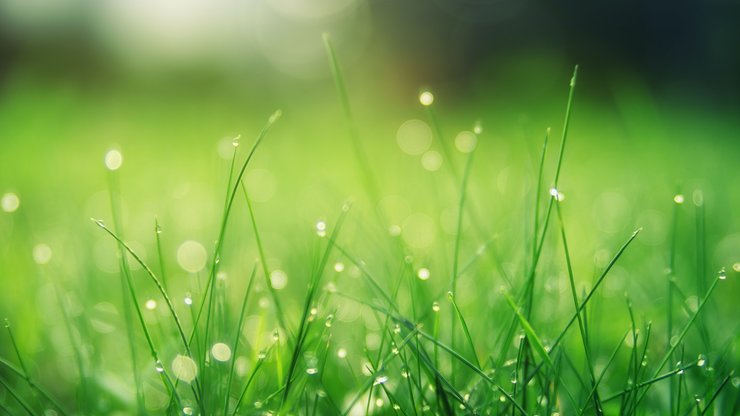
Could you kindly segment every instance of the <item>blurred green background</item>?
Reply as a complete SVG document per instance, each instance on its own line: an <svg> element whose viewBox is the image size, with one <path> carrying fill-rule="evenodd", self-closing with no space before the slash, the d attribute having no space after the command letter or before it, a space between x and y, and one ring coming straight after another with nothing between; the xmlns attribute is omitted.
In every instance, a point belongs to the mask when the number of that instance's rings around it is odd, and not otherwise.
<svg viewBox="0 0 740 416"><path fill-rule="evenodd" d="M413 118L430 123L417 98L422 87L431 89L446 142L481 122L468 199L482 220L477 231L467 224L462 251L466 259L489 237L505 270L520 276L528 248L536 168L545 130L553 127L547 175L551 178L573 64L581 64L575 105L560 187L565 196L564 213L580 282L590 282L616 248L637 226L645 229L622 266L618 266L603 293L602 309L618 308L620 318L596 317L617 340L627 326L623 292L629 292L645 319L663 319L665 278L675 194L680 194L677 278L693 297L698 279L711 279L722 266L731 274L712 304L717 318L706 324L737 359L740 250L740 116L740 5L736 2L636 2L448 1L277 0L257 1L164 1L4 0L0 4L0 195L17 194L20 206L0 212L0 317L8 317L41 378L75 379L50 280L58 281L73 316L99 322L100 355L105 363L122 333L120 317L107 306L121 302L115 244L89 221L90 216L111 221L104 155L113 148L124 154L120 177L126 239L150 261L155 263L154 218L162 223L165 261L180 298L192 283L177 263L177 248L185 240L197 240L211 253L220 218L234 136L241 135L241 148L248 147L273 110L282 109L284 115L258 152L245 179L254 198L272 268L285 269L290 283L280 293L288 309L297 312L317 220L333 221L344 200L356 201L345 236L347 246L378 270L384 270L384 248L375 245L384 231L373 217L346 131L320 35L329 31L341 61L362 144L381 189L381 205L391 222L411 231L401 235L416 267L430 267L432 293L446 288L455 229L457 187L445 167L431 172L422 165L422 156L406 154L398 145L401 125ZM228 242L225 266L231 275L242 277L256 255L245 207L239 206ZM502 281L491 258L462 282L461 304L472 312L483 298L488 306ZM558 250L550 248L553 279L540 292L567 311ZM706 214L706 257L697 256L697 217ZM466 156L456 151L451 162L460 170ZM11 357L10 344L1 342L0 356ZM51 389L70 396L62 382ZM235 280L234 300L245 284Z"/></svg>

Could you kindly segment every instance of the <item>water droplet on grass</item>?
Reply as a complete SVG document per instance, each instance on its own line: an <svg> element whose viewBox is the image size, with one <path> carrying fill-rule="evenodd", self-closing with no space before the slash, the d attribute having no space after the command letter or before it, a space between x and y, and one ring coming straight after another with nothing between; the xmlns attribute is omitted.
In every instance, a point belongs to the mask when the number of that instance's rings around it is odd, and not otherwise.
<svg viewBox="0 0 740 416"><path fill-rule="evenodd" d="M338 273L340 273L344 271L345 270L345 266L344 263L340 262L336 262L334 266L334 270Z"/></svg>
<svg viewBox="0 0 740 416"><path fill-rule="evenodd" d="M105 165L108 170L115 171L119 169L122 165L123 157L120 151L115 149L112 149L107 152L104 159Z"/></svg>
<svg viewBox="0 0 740 416"><path fill-rule="evenodd" d="M419 102L424 106L429 106L433 104L434 100L434 96L430 91L426 90L420 93L419 98Z"/></svg>
<svg viewBox="0 0 740 416"><path fill-rule="evenodd" d="M326 317L325 326L328 328L332 327L334 316L333 314L330 314Z"/></svg>
<svg viewBox="0 0 740 416"><path fill-rule="evenodd" d="M10 213L15 212L19 208L20 202L19 197L14 193L10 192L3 195L0 201L0 205L5 212Z"/></svg>
<svg viewBox="0 0 740 416"><path fill-rule="evenodd" d="M337 351L337 357L341 359L342 359L346 358L347 354L347 350L344 348L339 348Z"/></svg>
<svg viewBox="0 0 740 416"><path fill-rule="evenodd" d="M306 369L306 373L309 375L314 375L318 373L318 369L315 367L310 367Z"/></svg>
<svg viewBox="0 0 740 416"><path fill-rule="evenodd" d="M673 199L673 201L677 204L683 204L685 200L684 195L680 194L676 194Z"/></svg>
<svg viewBox="0 0 740 416"><path fill-rule="evenodd" d="M190 407L186 406L187 407L183 407L182 411L184 415L190 416L194 414L194 410Z"/></svg>
<svg viewBox="0 0 740 416"><path fill-rule="evenodd" d="M388 381L388 377L383 375L383 376L377 376L373 384L377 386L385 383Z"/></svg>
<svg viewBox="0 0 740 416"><path fill-rule="evenodd" d="M428 268L420 268L417 273L417 276L420 280L425 281L429 279L430 277L430 272Z"/></svg>
<svg viewBox="0 0 740 416"><path fill-rule="evenodd" d="M146 301L145 305L146 309L150 310L154 310L157 306L157 302L155 300L151 299L150 299Z"/></svg>
<svg viewBox="0 0 740 416"><path fill-rule="evenodd" d="M706 364L706 358L703 354L699 354L697 360L697 366L702 367Z"/></svg>
<svg viewBox="0 0 740 416"><path fill-rule="evenodd" d="M287 286L288 278L287 274L283 271L279 269L275 269L270 274L270 283L273 289L277 290L281 290Z"/></svg>
<svg viewBox="0 0 740 416"><path fill-rule="evenodd" d="M192 297L190 293L187 293L184 298L183 301L186 306L192 306L193 302L193 301Z"/></svg>
<svg viewBox="0 0 740 416"><path fill-rule="evenodd" d="M224 362L228 361L231 357L232 353L231 348L227 344L223 343L217 343L212 346L211 350L211 354L215 360L219 361Z"/></svg>
<svg viewBox="0 0 740 416"><path fill-rule="evenodd" d="M172 367L173 373L175 377L185 382L189 383L193 381L196 377L198 373L198 369L197 365L194 360L187 356L181 355L177 355L174 359L172 363Z"/></svg>
<svg viewBox="0 0 740 416"><path fill-rule="evenodd" d="M564 200L565 198L565 196L555 188L551 188L550 190L550 194L556 201L560 202Z"/></svg>
<svg viewBox="0 0 740 416"><path fill-rule="evenodd" d="M718 277L720 280L724 280L727 278L727 274L725 268L723 267L718 273Z"/></svg>
<svg viewBox="0 0 740 416"><path fill-rule="evenodd" d="M483 129L481 124L479 120L478 122L476 122L473 128L473 132L477 135L483 134L482 133Z"/></svg>
<svg viewBox="0 0 740 416"><path fill-rule="evenodd" d="M155 371L159 373L165 372L164 371L164 366L161 361L157 360L155 363Z"/></svg>
<svg viewBox="0 0 740 416"><path fill-rule="evenodd" d="M327 224L323 221L318 221L315 226L316 232L318 236L322 238L326 236Z"/></svg>
<svg viewBox="0 0 740 416"><path fill-rule="evenodd" d="M440 310L440 306L438 302L433 302L432 306L432 310L435 312L439 312Z"/></svg>

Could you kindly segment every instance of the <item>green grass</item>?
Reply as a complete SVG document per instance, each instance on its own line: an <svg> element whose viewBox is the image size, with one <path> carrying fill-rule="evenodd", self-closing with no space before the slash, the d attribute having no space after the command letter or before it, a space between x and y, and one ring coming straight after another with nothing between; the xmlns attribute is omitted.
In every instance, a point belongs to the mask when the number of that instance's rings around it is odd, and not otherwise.
<svg viewBox="0 0 740 416"><path fill-rule="evenodd" d="M331 154L354 160L330 174L355 178L356 189L334 191L330 200L311 194L304 202L270 209L254 202L245 174L287 144L273 142L273 131L280 132L280 111L270 116L244 155L241 138L226 166L219 166L226 183L208 196L216 202L198 222L216 225L203 241L209 255L197 272L184 272L172 254L181 238L167 227L172 213L159 213L147 227L145 254L127 236L132 216L124 204L138 194L123 190L127 169L108 171L109 224L94 220L118 263L118 274L102 274L91 259L66 267L36 260L37 286L51 288L55 305L41 305L57 317L40 324L5 307L7 335L0 351L0 410L6 414L263 414L541 414L734 414L740 411L738 388L738 329L730 302L738 293L735 260L707 251L732 232L736 224L718 214L700 197L672 200L673 194L664 192L656 209L671 213L669 239L639 246L642 234L654 235L649 224L615 230L589 248L584 233L599 234L581 225L587 210L571 208L594 195L579 195L579 177L582 152L571 155L569 146L584 136L568 137L581 120L575 94L578 67L563 88L565 113L556 159L548 155L550 128L539 153L534 151L529 164L517 164L521 192L495 196L496 182L485 173L502 171L491 154L496 135L475 127L476 150L458 155L437 103L423 106L445 166L423 178L408 176L403 168L374 158L352 103L354 99L331 41L324 38L344 129L330 132L338 147ZM388 189L412 189L407 197L424 201L419 210L434 218L451 217L447 233L432 220L436 238L426 247L417 243L412 225L397 222L399 213L386 207ZM72 245L65 254L83 259L101 237L90 232L81 246ZM22 208L13 214L30 237L13 240L30 252L32 227ZM35 322L19 340L12 329L27 322ZM303 211L322 213L317 222L304 221ZM289 286L278 282L288 270ZM649 183L663 190L675 184ZM138 173L152 180L145 166ZM604 175L624 175L622 169Z"/></svg>

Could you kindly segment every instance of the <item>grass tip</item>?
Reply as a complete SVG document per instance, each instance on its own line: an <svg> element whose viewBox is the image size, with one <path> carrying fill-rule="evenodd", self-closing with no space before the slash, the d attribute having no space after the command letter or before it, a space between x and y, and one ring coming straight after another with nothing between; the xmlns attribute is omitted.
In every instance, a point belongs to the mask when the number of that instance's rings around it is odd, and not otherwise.
<svg viewBox="0 0 740 416"><path fill-rule="evenodd" d="M281 118L282 114L282 110L278 109L270 116L269 121L270 124L274 124L276 122Z"/></svg>

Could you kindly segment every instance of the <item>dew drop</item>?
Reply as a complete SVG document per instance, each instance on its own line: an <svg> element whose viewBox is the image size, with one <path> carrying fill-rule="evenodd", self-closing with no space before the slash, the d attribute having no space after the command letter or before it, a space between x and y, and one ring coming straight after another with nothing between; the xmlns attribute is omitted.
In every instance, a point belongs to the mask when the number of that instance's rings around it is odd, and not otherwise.
<svg viewBox="0 0 740 416"><path fill-rule="evenodd" d="M227 361L231 358L232 354L231 348L227 344L223 343L217 343L212 346L211 350L211 354L215 360L223 362Z"/></svg>
<svg viewBox="0 0 740 416"><path fill-rule="evenodd" d="M263 407L263 402L259 401L255 401L254 403L254 407L258 409Z"/></svg>
<svg viewBox="0 0 740 416"><path fill-rule="evenodd" d="M164 371L164 366L161 361L157 360L155 363L155 368L156 372L161 373L165 372Z"/></svg>
<svg viewBox="0 0 740 416"><path fill-rule="evenodd" d="M287 286L288 278L287 274L283 271L279 269L275 269L270 274L270 283L273 289L277 290L281 290Z"/></svg>
<svg viewBox="0 0 740 416"><path fill-rule="evenodd" d="M410 377L410 373L408 369L408 368L403 367L401 371L401 376L404 378L408 378Z"/></svg>
<svg viewBox="0 0 740 416"><path fill-rule="evenodd" d="M184 415L188 415L189 416L193 415L194 411L191 407L185 406L187 407L183 407L182 412Z"/></svg>
<svg viewBox="0 0 740 416"><path fill-rule="evenodd" d="M483 129L481 124L480 121L476 122L473 128L473 132L477 135L478 135L482 134L483 130Z"/></svg>
<svg viewBox="0 0 740 416"><path fill-rule="evenodd" d="M427 268L420 268L417 273L417 276L420 280L425 281L429 279L430 277L430 270Z"/></svg>
<svg viewBox="0 0 740 416"><path fill-rule="evenodd" d="M264 360L267 356L266 352L264 351L260 351L258 354L257 359L260 360Z"/></svg>
<svg viewBox="0 0 740 416"><path fill-rule="evenodd" d="M318 369L315 367L310 367L306 369L306 373L309 375L314 375L318 373Z"/></svg>
<svg viewBox="0 0 740 416"><path fill-rule="evenodd" d="M383 375L383 376L377 376L373 384L377 386L385 383L388 381L388 377Z"/></svg>
<svg viewBox="0 0 740 416"><path fill-rule="evenodd" d="M151 310L152 310L156 309L157 305L157 303L155 300L151 299L150 299L146 301L145 305L146 309Z"/></svg>
<svg viewBox="0 0 740 416"><path fill-rule="evenodd" d="M725 268L723 267L718 273L718 277L720 280L724 280L727 278L727 274Z"/></svg>
<svg viewBox="0 0 740 416"><path fill-rule="evenodd" d="M112 149L107 152L104 159L105 165L108 170L113 171L120 169L123 161L123 157L120 151L115 149Z"/></svg>
<svg viewBox="0 0 740 416"><path fill-rule="evenodd" d="M393 331L395 334L399 334L401 332L401 328L400 328L399 324L395 324Z"/></svg>
<svg viewBox="0 0 740 416"><path fill-rule="evenodd" d="M706 358L703 354L699 354L697 360L697 366L702 367L706 364Z"/></svg>
<svg viewBox="0 0 740 416"><path fill-rule="evenodd" d="M680 194L676 194L673 199L673 201L677 204L683 204L685 200L684 195Z"/></svg>
<svg viewBox="0 0 740 416"><path fill-rule="evenodd" d="M340 273L344 271L345 270L345 266L344 263L340 262L336 262L334 266L334 270L338 273Z"/></svg>
<svg viewBox="0 0 740 416"><path fill-rule="evenodd" d="M172 367L173 373L177 378L185 382L191 383L196 377L198 372L198 366L193 359L187 356L181 355L177 355L174 359L172 363Z"/></svg>
<svg viewBox="0 0 740 416"><path fill-rule="evenodd" d="M737 262L733 264L733 270L736 272L740 272L740 262Z"/></svg>
<svg viewBox="0 0 740 416"><path fill-rule="evenodd" d="M428 106L432 105L434 101L434 97L432 93L430 91L426 90L420 93L419 98L420 103L424 106Z"/></svg>
<svg viewBox="0 0 740 416"><path fill-rule="evenodd" d="M19 208L20 202L19 197L14 193L10 192L3 195L0 201L0 205L5 212L10 213L15 212Z"/></svg>
<svg viewBox="0 0 740 416"><path fill-rule="evenodd" d="M318 221L315 226L316 232L318 236L322 238L326 236L327 224L323 221Z"/></svg>
<svg viewBox="0 0 740 416"><path fill-rule="evenodd" d="M343 359L347 357L347 350L344 348L339 348L337 351L337 357L341 359Z"/></svg>
<svg viewBox="0 0 740 416"><path fill-rule="evenodd" d="M550 190L550 194L556 201L560 202L564 200L565 198L565 196L556 188L551 188Z"/></svg>
<svg viewBox="0 0 740 416"><path fill-rule="evenodd" d="M328 328L332 327L334 316L333 314L330 314L326 317L325 326Z"/></svg>
<svg viewBox="0 0 740 416"><path fill-rule="evenodd" d="M239 146L240 142L241 135L237 135L232 141L232 146L236 148L237 147Z"/></svg>
<svg viewBox="0 0 740 416"><path fill-rule="evenodd" d="M193 302L193 301L192 297L190 293L187 293L184 298L183 301L186 306L192 306Z"/></svg>
<svg viewBox="0 0 740 416"><path fill-rule="evenodd" d="M439 312L440 310L440 306L438 302L434 302L432 305L432 310L435 312Z"/></svg>

